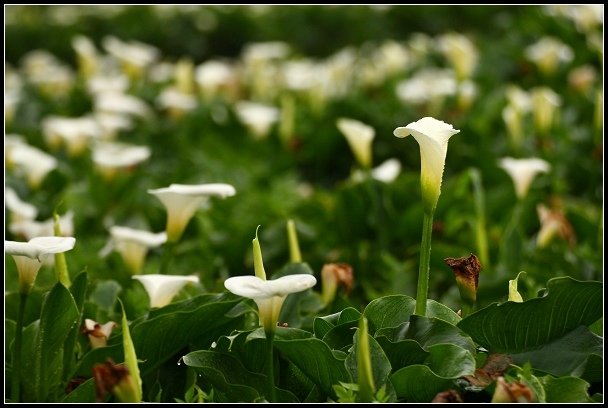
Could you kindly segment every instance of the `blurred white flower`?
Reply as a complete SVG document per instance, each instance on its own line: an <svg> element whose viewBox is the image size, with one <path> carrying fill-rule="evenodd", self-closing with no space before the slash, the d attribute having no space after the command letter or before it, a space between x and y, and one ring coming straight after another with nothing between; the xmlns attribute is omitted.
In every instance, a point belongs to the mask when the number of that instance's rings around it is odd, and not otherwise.
<svg viewBox="0 0 608 408"><path fill-rule="evenodd" d="M224 198L232 196L236 194L236 190L232 185L220 183L213 183L209 184L191 185L176 184L172 184L168 187L164 188L148 190L148 193L155 195L162 203L165 207L167 212L167 222L166 226L167 238L168 242L177 242L181 236L188 223L193 216L195 212L213 196Z"/></svg>
<svg viewBox="0 0 608 408"><path fill-rule="evenodd" d="M101 129L97 121L92 116L85 116L77 118L72 118L52 115L44 118L41 123L43 136L47 145L52 149L56 149L62 145L66 145L69 156L77 156L84 152L92 139L100 138L101 133Z"/></svg>
<svg viewBox="0 0 608 408"><path fill-rule="evenodd" d="M99 69L99 53L93 41L89 37L82 35L76 35L71 39L71 44L76 53L78 62L78 67L83 77L89 78Z"/></svg>
<svg viewBox="0 0 608 408"><path fill-rule="evenodd" d="M404 127L398 127L393 132L396 137L402 138L412 135L416 140L419 145L421 160L421 186L425 212L433 214L439 197L447 152L449 138L461 131L454 129L452 125L431 117L425 117L415 122L413 122Z"/></svg>
<svg viewBox="0 0 608 408"><path fill-rule="evenodd" d="M339 118L336 122L337 127L346 139L358 162L364 168L370 168L372 164L372 143L375 136L375 131L372 127L357 120L348 118Z"/></svg>
<svg viewBox="0 0 608 408"><path fill-rule="evenodd" d="M236 84L236 75L235 70L232 65L227 62L216 60L209 60L196 67L195 72L195 81L201 94L205 99L209 100L222 92L231 95Z"/></svg>
<svg viewBox="0 0 608 408"><path fill-rule="evenodd" d="M249 130L256 139L263 139L267 137L272 127L280 119L280 111L277 107L255 102L247 101L240 101L234 104L235 112L238 118Z"/></svg>
<svg viewBox="0 0 608 408"><path fill-rule="evenodd" d="M99 141L92 146L92 159L95 165L106 178L110 179L115 175L117 170L131 168L136 166L150 157L151 153L151 149L147 146L140 146L119 142Z"/></svg>
<svg viewBox="0 0 608 408"><path fill-rule="evenodd" d="M532 97L534 122L536 130L542 135L547 134L553 125L556 119L557 108L561 106L561 99L559 95L551 89L545 86L542 86L531 89Z"/></svg>
<svg viewBox="0 0 608 408"><path fill-rule="evenodd" d="M163 244L167 241L167 236L166 232L157 233L121 226L112 226L110 229L111 238L107 245L102 249L101 254L103 256L113 250L117 251L121 256L131 275L138 275L142 270L145 259L149 249L157 247Z"/></svg>
<svg viewBox="0 0 608 408"><path fill-rule="evenodd" d="M456 78L461 81L471 77L478 61L478 51L470 38L462 34L454 32L450 32L441 35L436 38L438 47L452 65L456 73Z"/></svg>
<svg viewBox="0 0 608 408"><path fill-rule="evenodd" d="M428 68L418 72L412 77L398 83L396 87L396 92L398 99L407 104L421 105L425 104L429 105L431 112L437 113L445 98L449 96L455 95L458 89L457 81L453 71L450 69L444 69Z"/></svg>
<svg viewBox="0 0 608 408"><path fill-rule="evenodd" d="M121 62L128 76L135 78L140 77L147 68L159 58L160 52L156 47L137 41L124 41L112 36L107 36L102 39L102 45L105 50Z"/></svg>
<svg viewBox="0 0 608 408"><path fill-rule="evenodd" d="M46 236L42 237L35 237L27 242L5 241L5 253L11 255L16 263L19 276L20 289L20 293L27 294L30 290L33 284L44 259L49 255L65 252L73 249L76 240L72 237L65 237Z"/></svg>
<svg viewBox="0 0 608 408"><path fill-rule="evenodd" d="M109 92L99 92L94 97L94 103L95 109L99 112L118 114L127 114L144 119L152 115L152 110L145 101L133 95L111 91Z"/></svg>
<svg viewBox="0 0 608 408"><path fill-rule="evenodd" d="M113 93L124 94L129 88L130 82L127 76L123 74L114 72L116 73L98 73L88 79L86 83L87 90L92 96L102 93Z"/></svg>
<svg viewBox="0 0 608 408"><path fill-rule="evenodd" d="M35 189L39 188L46 175L59 166L57 160L52 156L37 148L24 143L25 144L14 144L10 150L10 156L9 160L14 167L16 173L25 176L29 186Z"/></svg>
<svg viewBox="0 0 608 408"><path fill-rule="evenodd" d="M543 204L537 204L537 213L540 223L540 229L536 238L536 244L538 248L546 247L554 238L558 237L566 241L571 245L573 245L575 241L574 230L561 209L551 209Z"/></svg>
<svg viewBox="0 0 608 408"><path fill-rule="evenodd" d="M539 158L533 158L517 159L509 157L507 157L500 159L499 166L507 172L513 181L516 195L519 199L523 199L527 194L531 184L536 175L540 173L547 173L550 169L549 163Z"/></svg>
<svg viewBox="0 0 608 408"><path fill-rule="evenodd" d="M174 87L167 87L159 95L157 99L157 103L160 108L168 111L169 115L175 119L182 117L185 113L195 109L198 105L197 99L191 94L185 93Z"/></svg>
<svg viewBox="0 0 608 408"><path fill-rule="evenodd" d="M54 226L55 222L53 218L50 218L44 221L38 221L34 219L24 219L12 221L8 226L9 230L13 235L21 237L27 240L40 236L54 236ZM59 217L59 224L61 232L63 236L71 236L74 232L74 215L73 211L69 211Z"/></svg>
<svg viewBox="0 0 608 408"><path fill-rule="evenodd" d="M5 187L5 203L6 209L10 211L11 215L11 223L18 222L25 220L33 220L37 217L38 212L37 208L33 205L26 202L22 201L15 191L15 190L9 187Z"/></svg>
<svg viewBox="0 0 608 408"><path fill-rule="evenodd" d="M145 289L149 297L151 308L158 308L163 307L171 303L172 300L187 283L199 283L199 278L195 276L161 275L162 274L149 274L147 275L136 275L131 277L141 282Z"/></svg>
<svg viewBox="0 0 608 408"><path fill-rule="evenodd" d="M557 69L560 63L567 63L573 60L574 56L572 49L557 38L546 36L535 43L529 46L525 50L525 56L532 62L536 64L542 73L549 75L554 73Z"/></svg>

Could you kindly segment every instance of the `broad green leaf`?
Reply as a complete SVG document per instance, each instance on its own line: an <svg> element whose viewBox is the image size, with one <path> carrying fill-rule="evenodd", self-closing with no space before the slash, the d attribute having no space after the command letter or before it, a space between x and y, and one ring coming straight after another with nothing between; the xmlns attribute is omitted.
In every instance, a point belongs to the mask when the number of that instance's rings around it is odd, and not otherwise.
<svg viewBox="0 0 608 408"><path fill-rule="evenodd" d="M390 362L379 344L372 336L368 335L370 356L371 358L372 371L375 389L377 392L387 381L392 369ZM346 358L345 365L355 382L356 382L358 377L357 354L358 333L358 329L353 336L353 348Z"/></svg>
<svg viewBox="0 0 608 408"><path fill-rule="evenodd" d="M384 351L391 364L393 371L396 371L401 368L406 366L418 364L423 364L430 352L425 351L416 340L409 339L394 341L389 340L386 336L378 334L376 338L377 341Z"/></svg>
<svg viewBox="0 0 608 408"><path fill-rule="evenodd" d="M505 302L501 304L493 304L468 316L457 325L473 338L480 345L493 352L517 353L538 347L560 337L582 325L589 326L603 315L603 292L602 283L593 281L584 282L575 280L569 277L553 278L547 282L547 290L545 296L528 300L522 303L510 302Z"/></svg>
<svg viewBox="0 0 608 408"><path fill-rule="evenodd" d="M429 403L438 393L455 387L452 380L438 376L427 365L412 365L400 369L390 376L390 380L399 399L399 402L420 403Z"/></svg>
<svg viewBox="0 0 608 408"><path fill-rule="evenodd" d="M597 335L603 337L603 318L601 318L589 326L590 330Z"/></svg>
<svg viewBox="0 0 608 408"><path fill-rule="evenodd" d="M590 355L594 354L598 356L602 356L603 339L590 332L588 328L581 326L566 335L544 345L540 348L525 352L510 355L514 364L522 365L529 361L534 368L556 376L581 376L585 370L588 359Z"/></svg>
<svg viewBox="0 0 608 408"><path fill-rule="evenodd" d="M215 334L213 330L233 321L225 316L233 307L242 300L238 297L225 293L223 294L205 294L179 302L151 311L146 319L133 322L130 330L138 357L142 362L140 366L141 371L144 376L167 359L173 356L187 345L196 340L198 344L207 343L207 347L214 339Z"/></svg>
<svg viewBox="0 0 608 408"><path fill-rule="evenodd" d="M352 382L352 378L344 366L344 361L336 358L327 344L320 340L314 337L289 339L288 331L296 329L278 328L274 342L275 348L281 352L283 356L294 364L327 395L335 397L332 386L340 381L347 382Z"/></svg>
<svg viewBox="0 0 608 408"><path fill-rule="evenodd" d="M469 336L456 326L450 324L443 320L435 318L424 317L416 315L411 315L410 321L404 323L397 327L383 329L377 332L377 336L385 336L393 342L401 340L410 339L416 340L424 350L428 350L429 347L436 344L452 344L470 352L471 354L475 354L475 345Z"/></svg>
<svg viewBox="0 0 608 408"><path fill-rule="evenodd" d="M96 395L95 378L89 378L62 399L61 403L92 403L96 402Z"/></svg>
<svg viewBox="0 0 608 408"><path fill-rule="evenodd" d="M567 376L556 378L552 376L539 377L539 378L545 390L546 398L546 403L589 403L593 401L588 394L589 383L579 378Z"/></svg>
<svg viewBox="0 0 608 408"><path fill-rule="evenodd" d="M603 381L604 373L604 367L602 355L590 354L586 364L584 373L580 377L585 380L591 383L598 382L598 383Z"/></svg>
<svg viewBox="0 0 608 408"><path fill-rule="evenodd" d="M450 344L436 344L427 348L429 355L425 361L425 365L427 365L439 376L446 378L458 378L466 375L470 375L475 372L476 364L474 356L468 351L456 345Z"/></svg>
<svg viewBox="0 0 608 408"><path fill-rule="evenodd" d="M24 356L30 355L32 357L23 359L24 389L24 399L37 402L45 402L49 400L51 394L60 384L63 365L63 344L71 329L76 324L78 317L78 310L73 298L68 289L60 283L56 283L44 300L39 321L32 325L28 326L28 336L33 336L33 349L23 348Z"/></svg>
<svg viewBox="0 0 608 408"><path fill-rule="evenodd" d="M383 328L396 327L409 320L415 309L415 299L405 295L390 295L371 301L366 307L363 314L368 318L370 325L370 333L374 333ZM427 301L427 317L434 317L445 321L453 325L460 321L460 317L455 312L444 305L429 298Z"/></svg>
<svg viewBox="0 0 608 408"><path fill-rule="evenodd" d="M257 390L265 390L267 381L264 375L246 370L239 360L228 354L210 351L200 350L195 351L183 356L182 361L188 366L194 368L196 372L219 391L225 394L230 401L235 402L253 402L261 396Z"/></svg>
<svg viewBox="0 0 608 408"><path fill-rule="evenodd" d="M73 297L78 311L78 316L76 324L72 328L65 342L64 363L64 380L68 380L71 374L73 367L75 355L75 346L77 343L80 332L80 328L82 321L84 304L88 285L88 276L86 272L81 272L75 278L70 288Z"/></svg>
<svg viewBox="0 0 608 408"><path fill-rule="evenodd" d="M347 308L340 313L337 321L337 325L333 327L323 336L322 340L333 349L338 349L346 351L353 345L353 334L356 330L359 323L359 319L361 315L355 308Z"/></svg>
<svg viewBox="0 0 608 408"><path fill-rule="evenodd" d="M341 311L333 314L321 317L316 317L314 320L314 333L317 338L323 338L331 329L340 324L346 323L358 320L361 315L359 311L352 307L348 307Z"/></svg>

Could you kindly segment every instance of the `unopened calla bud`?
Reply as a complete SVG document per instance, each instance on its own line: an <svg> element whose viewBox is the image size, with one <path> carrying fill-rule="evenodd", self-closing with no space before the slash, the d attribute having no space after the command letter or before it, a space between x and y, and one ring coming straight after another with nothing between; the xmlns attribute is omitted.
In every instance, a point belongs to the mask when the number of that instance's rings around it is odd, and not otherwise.
<svg viewBox="0 0 608 408"><path fill-rule="evenodd" d="M480 263L477 257L473 253L469 257L453 258L445 258L444 262L453 270L462 301L468 308L472 308L476 301L476 296L478 285L479 274L481 269Z"/></svg>
<svg viewBox="0 0 608 408"><path fill-rule="evenodd" d="M295 226L295 222L290 219L287 223L287 228L289 245L290 253L290 261L293 263L298 263L302 262L302 259Z"/></svg>
<svg viewBox="0 0 608 408"><path fill-rule="evenodd" d="M371 355L370 350L367 319L363 316L362 316L359 322L359 328L357 334L357 368L359 391L357 399L357 402L372 402L375 391L375 385L373 376Z"/></svg>

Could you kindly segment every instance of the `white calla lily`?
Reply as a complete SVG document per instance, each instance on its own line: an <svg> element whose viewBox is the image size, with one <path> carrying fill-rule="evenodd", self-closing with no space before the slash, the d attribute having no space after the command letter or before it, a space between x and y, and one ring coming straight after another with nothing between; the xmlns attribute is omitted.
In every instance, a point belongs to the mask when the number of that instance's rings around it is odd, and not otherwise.
<svg viewBox="0 0 608 408"><path fill-rule="evenodd" d="M144 287L150 299L150 307L153 308L162 307L168 305L172 300L185 285L189 283L199 283L199 278L195 276L161 275L163 274L149 274L147 275L139 275L133 276L133 279L137 279Z"/></svg>
<svg viewBox="0 0 608 408"><path fill-rule="evenodd" d="M117 327L117 323L110 321L104 324L101 324L91 319L86 318L85 321L85 326L83 331L87 334L93 349L103 347L105 347L113 329Z"/></svg>
<svg viewBox="0 0 608 408"><path fill-rule="evenodd" d="M232 185L221 183L212 183L196 185L172 184L168 187L164 188L148 190L148 193L155 195L163 204L167 211L167 241L172 242L177 242L181 236L188 223L199 207L208 201L209 197L215 196L223 198L229 197L236 194L236 190Z"/></svg>
<svg viewBox="0 0 608 408"><path fill-rule="evenodd" d="M274 280L265 280L256 276L240 276L228 278L223 285L231 292L237 295L253 299L258 306L260 322L266 331L274 331L284 301L289 294L303 291L312 287L316 284L316 278L308 274L297 274L284 276Z"/></svg>
<svg viewBox="0 0 608 408"><path fill-rule="evenodd" d="M21 200L15 190L9 187L5 187L5 204L6 208L11 212L11 222L18 222L24 220L31 220L35 219L38 213L37 208L33 205Z"/></svg>
<svg viewBox="0 0 608 408"><path fill-rule="evenodd" d="M450 137L460 132L451 125L431 117L425 117L415 122L413 122L404 127L398 127L393 132L396 137L402 138L411 135L415 138L419 145L421 157L421 179L422 195L426 212L433 212L436 206L439 197L448 145Z"/></svg>
<svg viewBox="0 0 608 408"><path fill-rule="evenodd" d="M32 239L27 242L5 241L5 253L11 255L16 263L19 276L20 286L21 293L28 293L33 284L39 270L46 255L61 253L73 249L76 241L74 237L64 237L49 236L45 237L37 237Z"/></svg>
<svg viewBox="0 0 608 408"><path fill-rule="evenodd" d="M272 127L280 118L280 109L274 106L256 102L248 101L239 101L234 106L235 112L240 121L245 125L256 139L263 139L267 137Z"/></svg>
<svg viewBox="0 0 608 408"><path fill-rule="evenodd" d="M550 164L540 158L533 158L517 159L509 157L500 159L499 166L507 172L512 179L517 197L522 200L526 195L535 176L540 173L547 173L550 169Z"/></svg>
<svg viewBox="0 0 608 408"><path fill-rule="evenodd" d="M367 168L371 167L372 161L372 143L375 136L375 131L372 127L357 120L346 118L339 118L336 123L338 129L342 132L346 139L357 160L362 167Z"/></svg>
<svg viewBox="0 0 608 408"><path fill-rule="evenodd" d="M128 268L130 273L134 275L141 272L145 258L149 249L157 247L161 245L167 241L167 236L166 232L154 233L147 231L121 226L114 226L110 228L111 240L109 244L109 249L115 249L121 256Z"/></svg>

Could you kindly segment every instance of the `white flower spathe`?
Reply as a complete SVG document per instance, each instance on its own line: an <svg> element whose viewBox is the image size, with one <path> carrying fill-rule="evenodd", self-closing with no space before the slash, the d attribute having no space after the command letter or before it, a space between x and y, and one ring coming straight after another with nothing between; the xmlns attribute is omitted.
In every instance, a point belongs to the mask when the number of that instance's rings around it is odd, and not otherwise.
<svg viewBox="0 0 608 408"><path fill-rule="evenodd" d="M547 173L550 169L550 164L542 159L536 158L517 159L509 157L507 157L500 159L499 166L505 170L513 180L516 195L518 199L522 199L526 196L530 186L535 176L539 173Z"/></svg>
<svg viewBox="0 0 608 408"><path fill-rule="evenodd" d="M137 275L132 277L142 283L150 299L150 308L162 307L168 305L181 289L188 283L199 283L199 278L196 276L181 276L173 275L150 274L146 275Z"/></svg>
<svg viewBox="0 0 608 408"><path fill-rule="evenodd" d="M454 129L452 125L431 117L425 117L415 122L413 122L404 127L399 127L395 129L393 133L396 137L403 138L411 135L418 141L421 157L421 181L422 195L425 207L425 211L430 212L434 211L441 191L441 186L449 139L454 135L461 131Z"/></svg>
<svg viewBox="0 0 608 408"><path fill-rule="evenodd" d="M151 149L147 146L138 146L120 142L98 142L93 146L92 155L92 159L94 163L102 168L107 168L111 169L118 168L122 168L134 166L148 159L151 154Z"/></svg>
<svg viewBox="0 0 608 408"><path fill-rule="evenodd" d="M335 124L345 137L358 162L359 162L362 167L367 168L371 167L372 161L372 143L375 136L375 131L372 127L357 120L346 118L339 118Z"/></svg>
<svg viewBox="0 0 608 408"><path fill-rule="evenodd" d="M40 186L46 175L59 166L55 157L33 146L24 143L12 146L10 150L10 159L8 159L14 167L17 172L25 176L30 187L36 189Z"/></svg>
<svg viewBox="0 0 608 408"><path fill-rule="evenodd" d="M5 241L5 253L11 255L16 263L19 276L20 288L20 293L28 293L44 260L47 255L61 253L73 249L76 241L74 237L66 237L46 236L44 237L37 237L32 239L27 242Z"/></svg>
<svg viewBox="0 0 608 408"><path fill-rule="evenodd" d="M296 274L284 276L273 280L265 280L255 276L240 276L228 278L224 283L225 288L236 295L253 299L258 307L260 321L266 332L274 331L282 306L287 295L303 291L312 287L316 284L316 278L308 274Z"/></svg>
<svg viewBox="0 0 608 408"><path fill-rule="evenodd" d="M15 190L9 187L5 187L5 203L6 207L11 213L11 223L20 221L25 220L33 220L37 217L38 212L37 208L33 205L23 201L18 195Z"/></svg>
<svg viewBox="0 0 608 408"><path fill-rule="evenodd" d="M121 256L128 268L130 273L134 275L141 271L145 258L149 249L157 247L161 245L167 241L167 236L166 232L154 233L145 230L141 230L122 226L111 226L110 231L111 239L107 246L103 249L103 252L108 252L115 249Z"/></svg>
<svg viewBox="0 0 608 408"><path fill-rule="evenodd" d="M164 188L148 190L148 193L155 195L162 203L165 207L167 211L167 240L170 242L175 242L179 240L186 226L199 207L208 201L209 197L216 196L222 198L230 197L236 194L236 190L232 185L221 183L211 183L196 185L172 184L168 187Z"/></svg>
<svg viewBox="0 0 608 408"><path fill-rule="evenodd" d="M266 137L270 131L272 125L278 121L280 117L280 109L276 107L260 103L248 101L239 101L234 106L235 111L239 119L251 132L256 139L262 139Z"/></svg>

